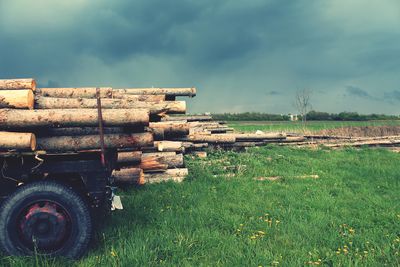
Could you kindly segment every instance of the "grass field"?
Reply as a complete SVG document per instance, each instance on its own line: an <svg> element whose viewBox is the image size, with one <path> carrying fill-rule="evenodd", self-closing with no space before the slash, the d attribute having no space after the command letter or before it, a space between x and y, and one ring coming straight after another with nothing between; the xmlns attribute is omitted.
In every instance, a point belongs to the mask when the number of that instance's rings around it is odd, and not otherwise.
<svg viewBox="0 0 400 267"><path fill-rule="evenodd" d="M330 150L326 149L314 150L272 146L252 149L245 153L212 152L207 159L193 159L187 160L191 175L181 184L168 183L146 186L138 189L134 188L121 192L126 210L113 213L98 232L88 255L78 262L45 259L38 257L25 258L3 257L0 261L1 266L228 266L295 266L312 265L335 266L400 266L400 176L399 169L400 155L386 150Z"/></svg>
<svg viewBox="0 0 400 267"><path fill-rule="evenodd" d="M389 120L385 121L311 121L307 122L305 129L302 122L295 122L285 121L281 122L277 121L233 121L228 122L229 126L239 131L254 131L258 130L265 131L281 131L290 132L313 131L336 128L352 126L400 126L400 120Z"/></svg>

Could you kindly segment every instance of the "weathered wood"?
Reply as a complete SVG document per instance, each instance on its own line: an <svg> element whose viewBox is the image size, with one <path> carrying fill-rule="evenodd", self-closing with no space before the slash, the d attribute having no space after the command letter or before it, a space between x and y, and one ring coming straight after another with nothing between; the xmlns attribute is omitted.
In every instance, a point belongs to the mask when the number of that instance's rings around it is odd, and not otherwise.
<svg viewBox="0 0 400 267"><path fill-rule="evenodd" d="M149 124L149 128L151 128L155 130L160 129L162 129L164 134L166 138L183 136L189 134L189 126L187 123L175 122L150 122Z"/></svg>
<svg viewBox="0 0 400 267"><path fill-rule="evenodd" d="M160 163L161 164L166 164L168 168L179 168L184 166L184 159L183 154L178 154L174 152L157 152L155 153L143 153L142 157L142 161L151 158Z"/></svg>
<svg viewBox="0 0 400 267"><path fill-rule="evenodd" d="M124 185L143 184L144 182L144 173L142 169L138 168L125 168L127 169L114 170L112 173L112 179L113 177L115 183L119 185Z"/></svg>
<svg viewBox="0 0 400 267"><path fill-rule="evenodd" d="M96 87L86 87L82 88L37 88L36 95L39 96L47 97L62 98L96 98ZM101 87L99 88L100 92L100 97L105 98L112 98L113 96L113 92L111 87Z"/></svg>
<svg viewBox="0 0 400 267"><path fill-rule="evenodd" d="M164 172L156 173L145 173L144 176L145 183L157 183L165 181L169 181L182 182L184 179L188 174L188 169L184 168L180 169L169 169Z"/></svg>
<svg viewBox="0 0 400 267"><path fill-rule="evenodd" d="M237 141L253 141L262 140L269 139L267 140L276 139L284 139L286 138L286 134L284 133L265 133L261 134L234 134L234 137L235 135Z"/></svg>
<svg viewBox="0 0 400 267"><path fill-rule="evenodd" d="M0 150L28 150L35 151L36 149L36 138L34 134L32 133L9 132L8 132L0 132Z"/></svg>
<svg viewBox="0 0 400 267"><path fill-rule="evenodd" d="M22 89L24 90L0 90L0 108L7 108L28 109L33 109L34 105L34 95L32 90Z"/></svg>
<svg viewBox="0 0 400 267"><path fill-rule="evenodd" d="M208 142L202 143L185 142L181 141L155 141L154 143L154 147L155 147L157 151L164 152L185 152L186 150L190 150L203 149L208 147Z"/></svg>
<svg viewBox="0 0 400 267"><path fill-rule="evenodd" d="M130 166L139 165L141 161L142 155L142 151L130 151L126 152L118 152L118 156L117 163L118 167Z"/></svg>
<svg viewBox="0 0 400 267"><path fill-rule="evenodd" d="M155 102L140 102L132 101L128 99L102 99L101 103L103 109L126 109L130 108L145 109L149 109L151 114L157 114L164 113L177 114L186 112L186 101L177 101ZM75 98L59 98L41 97L36 98L36 103L35 107L38 109L55 109L96 108L97 106L97 100L93 99L81 98L83 99Z"/></svg>
<svg viewBox="0 0 400 267"><path fill-rule="evenodd" d="M194 97L196 94L196 88L126 88L124 89L114 89L114 92L123 94L140 95L157 95L176 96L187 96Z"/></svg>
<svg viewBox="0 0 400 267"><path fill-rule="evenodd" d="M34 131L36 132L38 136L67 136L88 135L92 135L99 134L99 131L100 132L98 127L66 127L62 128L42 128ZM104 127L103 130L104 134L119 134L124 133L143 132L143 127L138 126L138 127L133 128L136 130L131 130L131 128L117 127ZM138 130L135 129L138 128Z"/></svg>
<svg viewBox="0 0 400 267"><path fill-rule="evenodd" d="M88 87L86 88L38 88L36 94L44 97L63 98L96 98L96 87ZM100 97L104 98L125 99L136 102L139 101L148 101L152 102L163 101L165 100L165 95L130 95L119 92L114 92L112 88L108 87L100 87Z"/></svg>
<svg viewBox="0 0 400 267"><path fill-rule="evenodd" d="M157 172L164 171L168 169L168 165L160 162L159 158L153 157L142 157L140 164L137 166L142 169L143 169L145 173L150 172Z"/></svg>
<svg viewBox="0 0 400 267"><path fill-rule="evenodd" d="M0 128L5 129L39 127L61 127L98 126L98 113L97 109L89 109L85 110L77 109L68 109L64 110L60 109L48 110L20 110L0 109ZM105 127L114 126L132 126L147 125L149 121L149 113L147 110L139 109L124 109L112 110L103 109L103 119Z"/></svg>
<svg viewBox="0 0 400 267"><path fill-rule="evenodd" d="M99 149L101 148L99 135L88 135L86 136L70 136L48 137L42 137L37 139L37 147L42 150L49 151L79 151L84 150ZM131 148L140 149L141 147L152 146L153 144L153 138L152 134L148 133L138 133L134 134L108 134L104 135L105 148Z"/></svg>
<svg viewBox="0 0 400 267"><path fill-rule="evenodd" d="M6 90L25 89L31 89L29 90L35 91L36 89L36 83L34 79L29 78L27 79L0 79L0 90Z"/></svg>
<svg viewBox="0 0 400 267"><path fill-rule="evenodd" d="M191 122L208 121L212 121L212 116L208 115L189 115L185 116L167 116L162 119L164 121L184 121Z"/></svg>
<svg viewBox="0 0 400 267"><path fill-rule="evenodd" d="M236 139L235 135L229 134L214 134L210 135L206 134L193 134L182 138L174 138L174 140L181 141L185 141L201 143L235 143Z"/></svg>
<svg viewBox="0 0 400 267"><path fill-rule="evenodd" d="M154 144L158 151L171 152L184 152L185 150L185 146L184 148L183 142L175 141L155 141Z"/></svg>

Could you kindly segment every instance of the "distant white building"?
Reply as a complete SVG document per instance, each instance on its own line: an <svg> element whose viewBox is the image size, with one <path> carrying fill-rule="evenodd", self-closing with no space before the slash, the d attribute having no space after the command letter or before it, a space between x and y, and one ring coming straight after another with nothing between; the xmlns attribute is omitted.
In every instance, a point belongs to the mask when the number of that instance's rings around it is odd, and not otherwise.
<svg viewBox="0 0 400 267"><path fill-rule="evenodd" d="M289 114L290 120L291 121L298 121L298 115L296 114Z"/></svg>

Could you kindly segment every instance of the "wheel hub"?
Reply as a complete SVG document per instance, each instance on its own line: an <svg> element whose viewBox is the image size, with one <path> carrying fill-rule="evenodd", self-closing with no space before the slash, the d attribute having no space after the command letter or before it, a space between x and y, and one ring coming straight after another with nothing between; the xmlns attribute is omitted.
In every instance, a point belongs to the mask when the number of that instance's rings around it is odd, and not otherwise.
<svg viewBox="0 0 400 267"><path fill-rule="evenodd" d="M42 251L50 252L61 248L69 234L70 231L69 226L70 220L69 216L64 209L60 206L58 204L46 201L44 202L36 203L30 206L21 214L19 222L19 235L23 243L31 249L36 248Z"/></svg>

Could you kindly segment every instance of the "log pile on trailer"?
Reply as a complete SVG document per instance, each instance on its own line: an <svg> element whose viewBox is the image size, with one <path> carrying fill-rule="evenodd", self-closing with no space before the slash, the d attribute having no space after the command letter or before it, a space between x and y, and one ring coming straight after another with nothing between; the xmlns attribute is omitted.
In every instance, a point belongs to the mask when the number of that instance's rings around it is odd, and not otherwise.
<svg viewBox="0 0 400 267"><path fill-rule="evenodd" d="M186 102L176 98L183 97L195 97L196 88L125 88L117 89L109 87L63 88L36 88L36 82L32 79L18 79L14 80L0 80L0 150L71 152L101 149L100 131L104 137L103 142L105 147L118 149L118 168L112 173L116 184L140 184L172 180L181 182L188 172L184 163L184 154L190 153L205 157L207 148L216 149L242 150L248 147L263 146L272 143L283 145L324 145L330 147L377 145L387 146L400 143L398 139L377 139L349 140L322 136L289 134L282 132L271 133L259 131L252 133L240 133L235 131L222 121L214 121L210 115L186 115ZM102 114L102 127L99 129L99 107Z"/></svg>

